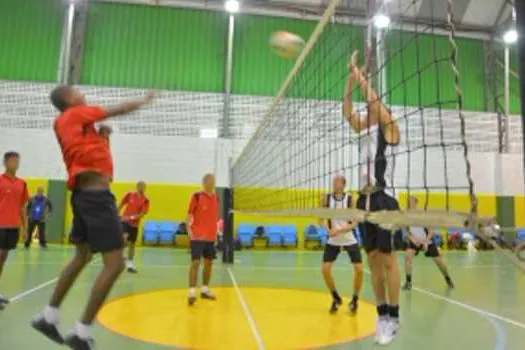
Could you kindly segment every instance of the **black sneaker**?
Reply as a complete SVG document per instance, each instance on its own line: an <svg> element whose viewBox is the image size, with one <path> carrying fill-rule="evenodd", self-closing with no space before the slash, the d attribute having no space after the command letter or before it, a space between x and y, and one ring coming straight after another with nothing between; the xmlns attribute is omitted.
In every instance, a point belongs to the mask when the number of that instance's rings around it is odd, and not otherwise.
<svg viewBox="0 0 525 350"><path fill-rule="evenodd" d="M6 305L10 303L9 299L6 298L1 295L0 296L0 305Z"/></svg>
<svg viewBox="0 0 525 350"><path fill-rule="evenodd" d="M85 339L81 339L77 334L72 332L72 333L68 334L65 339L64 342L69 348L76 350L95 350L95 343L93 339L91 338Z"/></svg>
<svg viewBox="0 0 525 350"><path fill-rule="evenodd" d="M412 288L412 283L410 282L406 282L402 288L402 289L406 291L410 291Z"/></svg>
<svg viewBox="0 0 525 350"><path fill-rule="evenodd" d="M358 300L357 298L353 298L351 302L349 304L349 309L350 313L355 314L357 312L358 308Z"/></svg>
<svg viewBox="0 0 525 350"><path fill-rule="evenodd" d="M197 297L195 296L189 296L188 299L188 304L189 306L193 306L196 302L197 301Z"/></svg>
<svg viewBox="0 0 525 350"><path fill-rule="evenodd" d="M127 270L128 273L137 274L138 272L138 270L134 267L128 267Z"/></svg>
<svg viewBox="0 0 525 350"><path fill-rule="evenodd" d="M212 300L214 300L212 301L217 300L216 296L210 292L201 292L201 298L203 299Z"/></svg>
<svg viewBox="0 0 525 350"><path fill-rule="evenodd" d="M5 309L5 305L4 304L0 304L0 311L3 311Z"/></svg>
<svg viewBox="0 0 525 350"><path fill-rule="evenodd" d="M447 279L446 282L449 289L454 289L455 287L455 286L451 279Z"/></svg>
<svg viewBox="0 0 525 350"><path fill-rule="evenodd" d="M43 316L39 316L31 321L31 326L36 330L48 338L56 343L60 344L64 344L64 340L62 336L55 325L47 322Z"/></svg>
<svg viewBox="0 0 525 350"><path fill-rule="evenodd" d="M333 299L329 312L332 314L335 314L338 310L341 304L342 304L342 300L340 299Z"/></svg>

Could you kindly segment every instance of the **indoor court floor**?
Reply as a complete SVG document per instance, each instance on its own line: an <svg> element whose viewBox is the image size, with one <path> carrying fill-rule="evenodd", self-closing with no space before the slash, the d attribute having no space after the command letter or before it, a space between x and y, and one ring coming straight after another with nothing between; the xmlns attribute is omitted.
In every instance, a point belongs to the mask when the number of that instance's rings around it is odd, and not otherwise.
<svg viewBox="0 0 525 350"><path fill-rule="evenodd" d="M367 275L360 310L355 317L342 308L337 315L328 315L330 295L326 292L320 270L321 251L242 251L236 253L236 264L229 267L217 261L211 289L219 296L216 302L201 300L192 308L187 307L187 251L164 248L139 248L136 264L140 270L138 275L123 274L98 318L94 333L100 350L128 349L240 349L374 349L375 311ZM419 255L414 264L414 290L401 294L401 334L388 349L463 349L523 349L525 337L525 277L504 258L492 252L450 252L445 255L457 288L449 293L438 271L431 261ZM52 246L45 252L34 246L29 252L19 248L9 259L0 287L3 294L12 298L12 303L0 315L0 350L34 349L45 350L59 348L29 328L29 321L47 302L60 269L73 252L71 247ZM100 264L100 259L96 257L83 274L62 307L60 329L65 332L78 318ZM352 273L346 256L341 255L334 272L340 291L347 296L351 293Z"/></svg>

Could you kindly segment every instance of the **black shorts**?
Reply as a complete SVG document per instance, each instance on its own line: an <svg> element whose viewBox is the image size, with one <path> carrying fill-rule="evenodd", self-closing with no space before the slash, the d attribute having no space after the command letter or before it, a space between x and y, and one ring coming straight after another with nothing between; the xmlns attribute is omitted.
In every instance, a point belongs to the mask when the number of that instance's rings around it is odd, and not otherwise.
<svg viewBox="0 0 525 350"><path fill-rule="evenodd" d="M16 249L17 244L19 240L19 229L17 228L0 228L0 250L12 250Z"/></svg>
<svg viewBox="0 0 525 350"><path fill-rule="evenodd" d="M352 264L362 263L362 257L360 249L358 244L356 244L345 246L339 246L328 244L326 244L324 250L323 258L323 262L334 262L338 256L341 251L346 251L348 254Z"/></svg>
<svg viewBox="0 0 525 350"><path fill-rule="evenodd" d="M432 243L428 245L427 250L425 253L425 256L431 258L439 257L440 253L438 248L436 244ZM414 254L418 255L421 251L422 245L415 245L412 241L408 241L406 250L407 249L415 250L417 252Z"/></svg>
<svg viewBox="0 0 525 350"><path fill-rule="evenodd" d="M127 234L127 240L130 242L134 243L137 241L138 233L138 227L136 227L132 225L127 222L123 221L122 224L122 230L124 234Z"/></svg>
<svg viewBox="0 0 525 350"><path fill-rule="evenodd" d="M367 253L377 250L383 253L390 253L395 250L394 237L394 233L388 230L383 229L378 225L367 222L359 223L359 229L362 235L362 244ZM381 190L370 194L370 212L386 210L399 210L398 200ZM357 204L357 209L366 210L367 194L361 194L358 199Z"/></svg>
<svg viewBox="0 0 525 350"><path fill-rule="evenodd" d="M199 260L203 258L207 260L212 260L216 258L215 242L210 241L206 241L192 240L190 244L191 252L191 260Z"/></svg>
<svg viewBox="0 0 525 350"><path fill-rule="evenodd" d="M122 225L119 217L114 195L108 190L76 190L72 192L71 203L73 211L73 225L70 237L72 243L77 244L88 243L93 253L102 252L109 252L122 249L124 245L122 233Z"/></svg>

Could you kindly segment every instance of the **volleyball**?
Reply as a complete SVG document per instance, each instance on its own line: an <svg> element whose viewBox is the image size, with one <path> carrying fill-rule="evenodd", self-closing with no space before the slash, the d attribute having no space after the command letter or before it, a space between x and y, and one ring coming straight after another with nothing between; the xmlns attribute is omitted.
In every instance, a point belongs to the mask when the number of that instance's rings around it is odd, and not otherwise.
<svg viewBox="0 0 525 350"><path fill-rule="evenodd" d="M286 59L294 59L298 57L302 50L304 46L304 40L299 36L295 34L283 31L279 31L274 33L273 33L270 39L270 45L273 50L280 56Z"/></svg>

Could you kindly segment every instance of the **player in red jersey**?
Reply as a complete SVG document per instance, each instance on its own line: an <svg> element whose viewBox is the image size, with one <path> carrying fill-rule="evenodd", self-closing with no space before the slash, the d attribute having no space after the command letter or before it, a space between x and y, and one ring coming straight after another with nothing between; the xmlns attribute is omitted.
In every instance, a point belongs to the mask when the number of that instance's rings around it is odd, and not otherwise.
<svg viewBox="0 0 525 350"><path fill-rule="evenodd" d="M142 217L148 213L149 209L149 200L145 194L146 186L145 182L141 181L137 183L136 192L130 192L125 195L120 204L119 211L120 213L124 209L122 217L121 216L124 238L128 243L128 255L126 263L127 271L131 273L138 273L133 263L135 252L135 246L138 235L138 229Z"/></svg>
<svg viewBox="0 0 525 350"><path fill-rule="evenodd" d="M0 277L2 273L4 264L8 256L9 251L16 248L19 238L19 231L25 232L27 225L27 219L25 207L29 197L26 182L16 176L19 165L20 155L15 152L8 152L4 154L3 161L5 168L5 172L0 177ZM4 309L5 305L9 303L8 299L0 295L0 310Z"/></svg>
<svg viewBox="0 0 525 350"><path fill-rule="evenodd" d="M62 113L54 121L54 130L61 149L68 174L68 187L72 191L71 202L73 213L73 227L71 233L71 240L76 246L76 254L60 276L49 304L42 313L33 319L32 326L52 340L60 344L64 343L74 350L95 349L94 342L90 335L90 329L94 319L118 277L124 269L122 228L114 196L108 189L113 176L113 162L107 137L95 127L95 123L117 116L128 114L153 101L153 93L139 100L128 102L112 108L104 108L86 105L84 96L74 88L69 86L59 86L53 90L50 96L52 104ZM84 267L88 264L92 253L102 253L104 267L95 282L85 310L81 318L72 331L63 339L57 329L59 309L67 293Z"/></svg>
<svg viewBox="0 0 525 350"><path fill-rule="evenodd" d="M188 302L191 307L196 301L196 294L197 276L201 259L202 257L204 262L202 288L201 286L201 298L212 300L217 299L211 292L208 286L211 278L212 266L213 261L216 255L215 248L215 243L217 238L218 224L220 216L220 202L215 190L215 178L213 174L206 174L203 178L203 190L193 194L190 202L188 214L187 225L189 231L191 254L191 262L189 275L190 289Z"/></svg>

